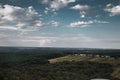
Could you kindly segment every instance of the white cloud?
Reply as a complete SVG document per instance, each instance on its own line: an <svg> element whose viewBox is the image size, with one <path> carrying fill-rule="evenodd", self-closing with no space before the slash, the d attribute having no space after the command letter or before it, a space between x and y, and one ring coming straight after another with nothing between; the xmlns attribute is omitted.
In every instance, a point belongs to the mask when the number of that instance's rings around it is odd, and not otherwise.
<svg viewBox="0 0 120 80"><path fill-rule="evenodd" d="M105 6L107 7L111 7L113 5L110 3Z"/></svg>
<svg viewBox="0 0 120 80"><path fill-rule="evenodd" d="M61 24L60 23L56 21L52 20L50 23L52 26L57 27Z"/></svg>
<svg viewBox="0 0 120 80"><path fill-rule="evenodd" d="M34 8L31 6L27 8L17 7L19 6L5 5L0 5L0 29L6 29L21 30L36 30L37 28L42 26L43 24L41 20L39 19L40 15L36 12Z"/></svg>
<svg viewBox="0 0 120 80"><path fill-rule="evenodd" d="M49 9L50 10L47 6L44 11L45 14L48 14Z"/></svg>
<svg viewBox="0 0 120 80"><path fill-rule="evenodd" d="M39 1L43 4L47 4L51 1L49 0L41 0Z"/></svg>
<svg viewBox="0 0 120 80"><path fill-rule="evenodd" d="M71 9L80 11L81 18L85 18L85 17L87 13L90 9L91 7L87 5L82 5L78 4L70 8Z"/></svg>
<svg viewBox="0 0 120 80"><path fill-rule="evenodd" d="M101 24L110 23L106 21L93 20L90 21L81 21L70 23L70 26L73 27L82 27L80 28L87 27L88 25L95 24Z"/></svg>
<svg viewBox="0 0 120 80"><path fill-rule="evenodd" d="M85 26L92 23L89 22L80 21L76 22L70 23L70 26L73 27L87 27Z"/></svg>
<svg viewBox="0 0 120 80"><path fill-rule="evenodd" d="M50 5L50 8L54 10L57 10L61 8L65 7L70 3L77 1L75 0L53 0Z"/></svg>
<svg viewBox="0 0 120 80"><path fill-rule="evenodd" d="M47 10L46 7L44 13L46 13L47 15L48 11L50 11L54 12L62 8L67 7L69 3L72 3L77 1L75 0L42 0L41 3L44 4L48 5L48 6ZM56 14L56 13L55 12L55 14Z"/></svg>
<svg viewBox="0 0 120 80"><path fill-rule="evenodd" d="M47 37L33 36L14 36L9 34L5 35L6 34L1 34L0 37L0 46L24 46L29 47L27 46L32 47L40 47L47 46L55 41L53 38Z"/></svg>
<svg viewBox="0 0 120 80"><path fill-rule="evenodd" d="M81 18L85 18L85 15L83 14L82 13Z"/></svg>
<svg viewBox="0 0 120 80"><path fill-rule="evenodd" d="M34 39L20 39L19 42L21 41L22 45L25 46L27 45L25 44L30 45L32 45L37 44L34 46L40 46L38 47L43 46L44 46L49 44L53 41L49 39L41 39L43 38L36 39L32 38ZM17 44L17 43L16 42L16 44ZM24 43L24 44L23 45L23 43Z"/></svg>
<svg viewBox="0 0 120 80"><path fill-rule="evenodd" d="M80 5L78 4L72 7L71 8L71 9L78 10L82 11L87 10L91 7L87 5Z"/></svg>
<svg viewBox="0 0 120 80"><path fill-rule="evenodd" d="M13 35L5 33L6 34L0 34L0 46L18 46L33 47L64 47L79 48L115 48L120 49L120 38L112 39L109 38L105 39L101 38L103 39L91 37L86 35L81 35L83 34L79 35L75 34L71 36L72 35L66 36L68 35L62 36L56 36L54 37L50 36L52 37L48 36L50 37L46 36L47 37L39 36L30 36L26 35L25 37L25 35L21 37L19 36L14 36L17 34L13 34Z"/></svg>
<svg viewBox="0 0 120 80"><path fill-rule="evenodd" d="M50 44L52 45L50 46L55 47L53 46L60 47L64 47L79 48L115 48L119 49L120 47L120 40L119 42L120 39L101 39L88 36L84 35L78 35L80 36L75 36L67 37L69 36L62 37L52 38L56 41Z"/></svg>
<svg viewBox="0 0 120 80"><path fill-rule="evenodd" d="M94 17L99 18L101 17L101 15L97 15Z"/></svg>
<svg viewBox="0 0 120 80"><path fill-rule="evenodd" d="M109 16L113 16L120 15L120 5L112 6L112 4L107 4L105 9L103 10L106 11L110 13Z"/></svg>
<svg viewBox="0 0 120 80"><path fill-rule="evenodd" d="M0 30L19 30L15 27L11 27L7 26L0 26Z"/></svg>

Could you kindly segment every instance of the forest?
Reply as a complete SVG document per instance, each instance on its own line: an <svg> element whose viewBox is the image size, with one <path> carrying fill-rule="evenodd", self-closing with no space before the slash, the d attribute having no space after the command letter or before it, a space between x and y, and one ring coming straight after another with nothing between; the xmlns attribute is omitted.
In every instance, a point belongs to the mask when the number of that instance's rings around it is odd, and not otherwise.
<svg viewBox="0 0 120 80"><path fill-rule="evenodd" d="M65 61L53 63L50 63L49 59L53 59L66 56L69 55L73 55L77 53L77 51L72 50L72 51L67 49L67 50L62 49L56 50L57 49L52 50L46 49L48 50L44 49L46 50L25 50L14 52L1 52L0 55L0 80L89 80L95 78L103 78L113 80L120 80L119 74L120 70L119 68L117 72L114 71L114 70L120 66L120 63L112 63L112 64L104 62L98 61L98 62L82 60L83 61L73 61L75 60L69 61ZM120 60L119 58L115 58L112 60ZM95 52L94 50L93 52ZM114 74L112 73L114 72Z"/></svg>

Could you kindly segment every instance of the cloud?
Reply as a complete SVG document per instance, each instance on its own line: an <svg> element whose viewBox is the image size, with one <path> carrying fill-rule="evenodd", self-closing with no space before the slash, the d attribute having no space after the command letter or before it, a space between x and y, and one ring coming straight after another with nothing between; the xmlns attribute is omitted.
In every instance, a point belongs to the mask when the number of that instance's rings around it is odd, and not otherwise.
<svg viewBox="0 0 120 80"><path fill-rule="evenodd" d="M56 37L52 38L52 39L56 40L50 44L49 45L53 47L55 46L58 47L64 47L79 48L112 48L110 49L114 48L119 49L120 47L120 40L119 42L120 39L105 39L95 38L90 36L84 35L81 35L77 36L70 36L72 37L66 36L62 37L58 37L54 38Z"/></svg>
<svg viewBox="0 0 120 80"><path fill-rule="evenodd" d="M49 44L53 41L52 40L45 38L41 38L37 39L31 38L33 39L20 39L19 43L20 42L20 40L24 47L25 45L26 47L26 43L28 47L28 45L33 45L37 46L41 47L39 46L44 46ZM24 44L23 45L23 43L24 43ZM35 44L36 44L37 45L35 45Z"/></svg>
<svg viewBox="0 0 120 80"><path fill-rule="evenodd" d="M106 38L108 39L99 38L95 38L90 36L84 35L83 34L79 35L75 34L71 36L72 35L66 36L68 35L58 36L53 36L55 37L49 36L44 37L42 36L35 36L37 35L33 36L25 35L21 37L22 36L14 36L17 34L10 35L12 34L3 33L5 34L1 33L0 36L0 46L18 46L33 47L64 47L79 48L113 48L120 49L120 38L113 39L112 37L112 39L108 38L110 39Z"/></svg>
<svg viewBox="0 0 120 80"><path fill-rule="evenodd" d="M105 21L93 20L90 21L81 21L70 23L70 27L82 27L80 28L86 27L92 24L105 24L110 22Z"/></svg>
<svg viewBox="0 0 120 80"><path fill-rule="evenodd" d="M50 10L47 6L44 11L45 14L48 14L49 9Z"/></svg>
<svg viewBox="0 0 120 80"><path fill-rule="evenodd" d="M91 9L91 7L87 5L82 5L78 4L70 8L71 9L80 11L81 18L84 18L89 10Z"/></svg>
<svg viewBox="0 0 120 80"><path fill-rule="evenodd" d="M49 0L41 0L39 1L43 4L47 4L51 1Z"/></svg>
<svg viewBox="0 0 120 80"><path fill-rule="evenodd" d="M113 16L120 15L120 5L112 6L112 4L107 4L105 9L103 10L110 13L109 16Z"/></svg>
<svg viewBox="0 0 120 80"><path fill-rule="evenodd" d="M75 0L44 0L40 1L43 5L44 4L48 5L48 7L46 7L44 13L47 14L49 10L50 11L51 11L55 13L56 15L55 11L56 11L62 8L67 7L69 3L72 3L77 1Z"/></svg>
<svg viewBox="0 0 120 80"><path fill-rule="evenodd" d="M113 5L110 3L105 6L107 7L111 7Z"/></svg>
<svg viewBox="0 0 120 80"><path fill-rule="evenodd" d="M81 18L85 18L85 14L83 14L82 13Z"/></svg>
<svg viewBox="0 0 120 80"><path fill-rule="evenodd" d="M56 21L52 20L50 23L52 26L57 27L61 24L60 23Z"/></svg>
<svg viewBox="0 0 120 80"><path fill-rule="evenodd" d="M50 8L54 10L58 10L58 9L66 7L69 3L75 2L77 0L53 0L50 5Z"/></svg>
<svg viewBox="0 0 120 80"><path fill-rule="evenodd" d="M40 16L35 10L32 6L27 7L29 8L24 8L16 6L8 5L0 5L0 29L9 29L13 30L11 29L16 30L22 30L20 31L25 30L31 31L30 30L32 31L35 30L40 27L43 26L43 22L39 19Z"/></svg>
<svg viewBox="0 0 120 80"><path fill-rule="evenodd" d="M0 45L3 46L20 46L33 47L40 47L47 46L55 41L54 39L48 37L34 36L27 36L29 35L25 36L13 36L9 34L5 35L6 34L2 35L4 34L0 35Z"/></svg>
<svg viewBox="0 0 120 80"><path fill-rule="evenodd" d="M44 37L46 36L38 36L34 35L36 36L27 35L19 36L14 36L17 34L12 34L14 35L5 33L4 34L0 34L0 45L3 46L19 46L34 47L49 47L47 46L54 47L65 47L63 46L67 47L69 45L70 47L70 44L78 46L76 43L78 43L91 42L92 39L89 37L83 36L85 35L71 36L58 36L52 37L48 36Z"/></svg>
<svg viewBox="0 0 120 80"><path fill-rule="evenodd" d="M87 10L90 8L88 5L80 5L78 4L72 7L71 8L71 9L78 10L82 11Z"/></svg>

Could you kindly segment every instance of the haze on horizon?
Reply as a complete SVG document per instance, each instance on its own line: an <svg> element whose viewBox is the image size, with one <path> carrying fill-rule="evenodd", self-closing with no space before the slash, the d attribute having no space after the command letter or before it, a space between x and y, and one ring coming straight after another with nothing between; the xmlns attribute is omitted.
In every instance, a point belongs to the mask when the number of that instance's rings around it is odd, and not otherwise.
<svg viewBox="0 0 120 80"><path fill-rule="evenodd" d="M120 49L120 0L0 0L0 46L14 46L35 47L63 47L82 48L109 48Z"/></svg>

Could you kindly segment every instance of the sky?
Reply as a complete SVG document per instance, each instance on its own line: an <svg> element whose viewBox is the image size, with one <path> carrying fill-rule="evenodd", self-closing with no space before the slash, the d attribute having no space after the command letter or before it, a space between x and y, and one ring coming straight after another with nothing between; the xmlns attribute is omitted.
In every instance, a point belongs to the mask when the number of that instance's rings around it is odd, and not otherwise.
<svg viewBox="0 0 120 80"><path fill-rule="evenodd" d="M80 48L105 48L116 49L120 49L120 0L0 0L0 46L4 46L25 47L61 47Z"/></svg>

